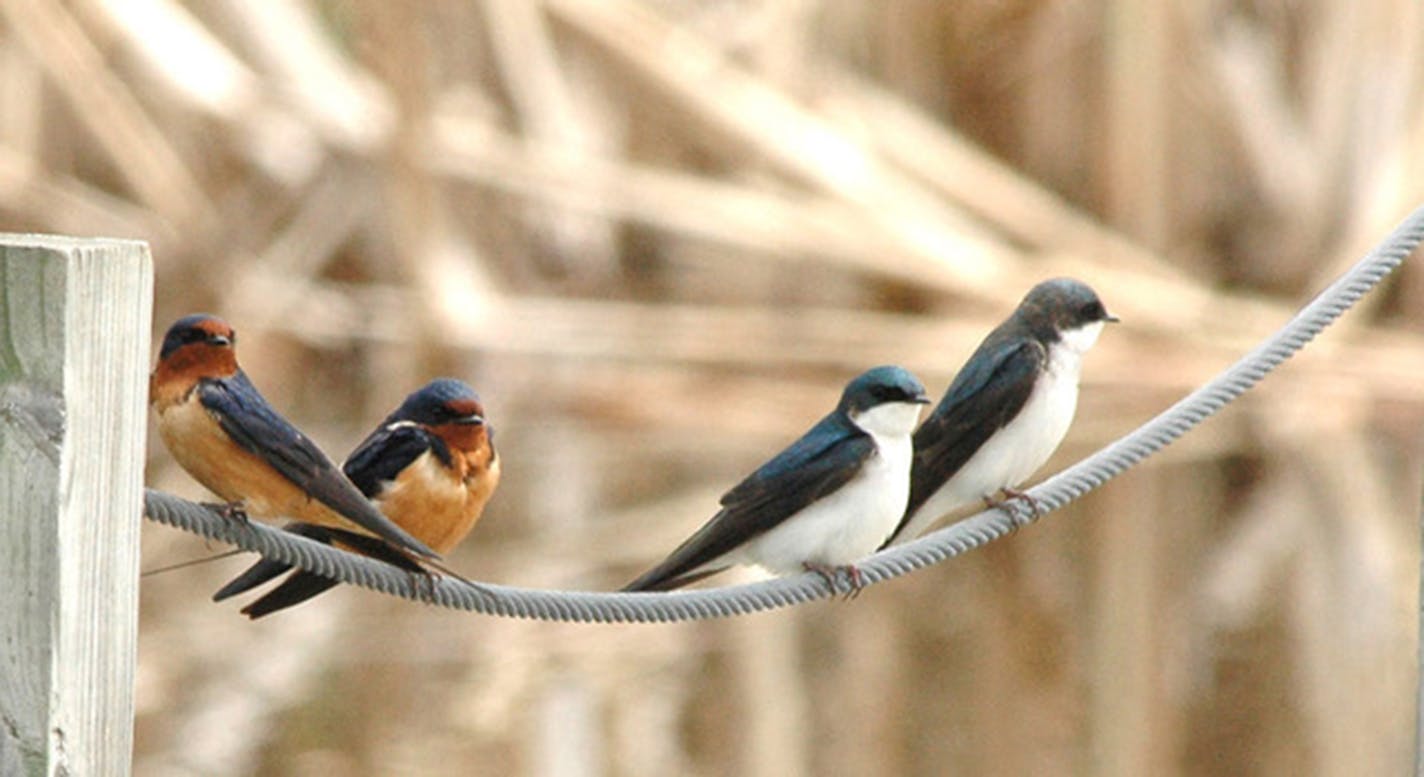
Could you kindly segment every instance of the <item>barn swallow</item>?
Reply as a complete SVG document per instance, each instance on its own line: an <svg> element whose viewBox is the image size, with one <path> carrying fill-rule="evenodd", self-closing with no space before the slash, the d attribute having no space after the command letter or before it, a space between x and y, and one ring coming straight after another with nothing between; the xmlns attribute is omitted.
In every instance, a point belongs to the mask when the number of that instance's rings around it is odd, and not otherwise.
<svg viewBox="0 0 1424 777"><path fill-rule="evenodd" d="M943 398L914 435L914 456L911 470L910 494L904 516L887 545L913 540L953 510L980 500L991 507L1002 503L997 497L1023 496L1014 489L1044 464L1063 439L1075 414L1082 356L1097 340L1105 323L1119 321L1108 313L1094 291L1081 281L1063 278L1044 281L1031 289L1014 312L988 335L957 374Z"/></svg>
<svg viewBox="0 0 1424 777"><path fill-rule="evenodd" d="M657 591L680 587L738 563L756 564L778 575L810 570L821 574L834 587L837 570L849 573L853 591L860 588L859 570L852 563L873 551L888 537L902 514L907 497L912 432L922 406L930 402L921 383L902 367L881 366L866 372L848 383L837 407L797 441L766 463L721 498L721 510L660 564L625 587L625 591Z"/></svg>
<svg viewBox="0 0 1424 777"><path fill-rule="evenodd" d="M225 321L199 313L177 320L166 333L150 383L150 403L157 416L160 435L173 456L198 482L226 501L229 514L262 518L288 517L320 526L370 533L420 557L438 558L434 551L383 515L312 442L271 407L238 366L235 351L235 332Z"/></svg>
<svg viewBox="0 0 1424 777"><path fill-rule="evenodd" d="M477 394L465 382L441 377L411 394L351 454L342 468L351 481L395 523L442 554L450 551L466 536L480 518L500 479L500 462L492 443L493 432ZM315 540L371 556L413 572L425 571L405 554L378 539L296 521L285 529ZM338 581L299 569L280 585L241 611L254 619L309 599L336 585ZM251 589L286 572L291 565L263 558L213 595L216 602Z"/></svg>

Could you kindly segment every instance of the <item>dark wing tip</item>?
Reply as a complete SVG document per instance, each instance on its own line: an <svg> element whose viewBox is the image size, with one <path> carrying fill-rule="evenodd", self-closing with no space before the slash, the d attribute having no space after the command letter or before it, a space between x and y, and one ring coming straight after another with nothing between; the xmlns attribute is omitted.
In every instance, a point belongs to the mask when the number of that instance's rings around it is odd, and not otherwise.
<svg viewBox="0 0 1424 777"><path fill-rule="evenodd" d="M622 592L648 592L669 590L678 587L672 583L672 578L646 573L618 590Z"/></svg>
<svg viewBox="0 0 1424 777"><path fill-rule="evenodd" d="M673 578L663 572L660 566L644 573L618 590L622 592L639 592L667 590L667 583Z"/></svg>
<svg viewBox="0 0 1424 777"><path fill-rule="evenodd" d="M254 620L304 602L337 585L338 581L299 569L279 586L259 599L241 609L241 613Z"/></svg>
<svg viewBox="0 0 1424 777"><path fill-rule="evenodd" d="M683 575L670 574L658 568L654 569L618 590L622 592L659 592L673 590L696 582L726 569L728 567L718 567Z"/></svg>
<svg viewBox="0 0 1424 777"><path fill-rule="evenodd" d="M275 578L292 569L292 565L269 559L263 558L227 583L212 595L212 601L220 602L239 594L246 592Z"/></svg>
<svg viewBox="0 0 1424 777"><path fill-rule="evenodd" d="M219 602L263 584L293 568L293 565L265 557L260 559L213 594L212 601ZM284 531L328 545L340 530L299 522L293 522L283 527Z"/></svg>
<svg viewBox="0 0 1424 777"><path fill-rule="evenodd" d="M336 580L304 570L298 570L279 586L240 611L254 620L277 611L294 606L314 597L339 584ZM380 539L343 530L315 527L323 532L324 541L379 560L409 572L421 573L425 572L420 565L406 557L402 552Z"/></svg>
<svg viewBox="0 0 1424 777"><path fill-rule="evenodd" d="M389 519L342 473L333 466L319 475L305 489L325 505L360 527L395 545L424 558L439 559L440 555Z"/></svg>

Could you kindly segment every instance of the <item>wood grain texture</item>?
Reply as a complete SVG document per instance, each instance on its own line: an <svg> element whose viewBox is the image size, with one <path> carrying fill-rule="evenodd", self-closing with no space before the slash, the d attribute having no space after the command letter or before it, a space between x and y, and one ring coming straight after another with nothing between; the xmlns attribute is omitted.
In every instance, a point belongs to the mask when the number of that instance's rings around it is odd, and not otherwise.
<svg viewBox="0 0 1424 777"><path fill-rule="evenodd" d="M46 774L128 775L132 751L133 677L136 638L138 539L145 437L145 367L148 359L153 273L147 246L140 242L0 234L0 506L0 641L0 776Z"/></svg>

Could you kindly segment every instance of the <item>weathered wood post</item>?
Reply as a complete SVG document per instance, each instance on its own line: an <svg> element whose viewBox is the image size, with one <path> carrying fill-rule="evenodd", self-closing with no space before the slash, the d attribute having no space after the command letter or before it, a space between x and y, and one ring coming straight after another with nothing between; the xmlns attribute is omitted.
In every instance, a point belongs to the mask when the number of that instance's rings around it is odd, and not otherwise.
<svg viewBox="0 0 1424 777"><path fill-rule="evenodd" d="M151 321L152 267L147 245L131 241L0 234L0 775L128 775L132 758L133 682L137 620L137 570L146 423L145 378Z"/></svg>

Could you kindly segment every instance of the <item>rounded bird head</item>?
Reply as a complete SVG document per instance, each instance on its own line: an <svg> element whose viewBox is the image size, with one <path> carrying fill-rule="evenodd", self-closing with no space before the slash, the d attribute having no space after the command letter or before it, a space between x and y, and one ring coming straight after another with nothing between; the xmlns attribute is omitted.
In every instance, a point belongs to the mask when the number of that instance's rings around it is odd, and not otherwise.
<svg viewBox="0 0 1424 777"><path fill-rule="evenodd" d="M392 416L392 420L403 420L429 426L452 424L470 424L479 425L484 423L483 408L478 395L468 384L452 378L440 378L430 382L408 396Z"/></svg>
<svg viewBox="0 0 1424 777"><path fill-rule="evenodd" d="M1040 339L1046 342L1055 342L1067 335L1082 333L1081 339L1087 339L1090 346L1104 323L1117 322L1118 318L1108 313L1094 290L1083 282L1070 278L1056 278L1039 283L1030 290L1021 303L1016 313Z"/></svg>
<svg viewBox="0 0 1424 777"><path fill-rule="evenodd" d="M872 368L848 383L837 409L847 414L853 423L871 433L908 434L918 419L920 407L930 401L924 386L913 374L898 366L889 365Z"/></svg>
<svg viewBox="0 0 1424 777"><path fill-rule="evenodd" d="M410 422L426 427L443 438L450 444L461 449L470 449L476 446L484 435L490 433L479 396L467 383L450 378L438 378L409 395L389 420Z"/></svg>
<svg viewBox="0 0 1424 777"><path fill-rule="evenodd" d="M198 377L224 377L237 372L235 349L236 335L231 326L221 319L207 314L194 314L178 319L166 332L159 355L159 369L174 375L190 375Z"/></svg>

